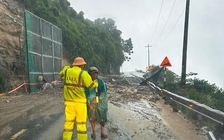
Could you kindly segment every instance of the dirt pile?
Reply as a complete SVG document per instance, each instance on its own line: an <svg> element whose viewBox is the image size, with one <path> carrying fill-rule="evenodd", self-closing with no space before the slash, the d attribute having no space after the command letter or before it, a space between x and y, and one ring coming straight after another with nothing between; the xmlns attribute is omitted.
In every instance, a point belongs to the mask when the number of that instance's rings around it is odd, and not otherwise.
<svg viewBox="0 0 224 140"><path fill-rule="evenodd" d="M108 92L109 106L109 118L108 129L111 139L153 139L157 140L166 139L173 139L171 140L180 139L180 140L185 139L203 140L207 139L205 132L202 132L200 128L196 128L193 123L187 120L181 113L177 112L173 112L173 109L169 105L165 104L161 97L158 94L158 93L147 86L143 86L129 85L127 81L121 77L117 77L111 76L109 77L103 77L107 84L109 88ZM115 131L117 133L111 133Z"/></svg>

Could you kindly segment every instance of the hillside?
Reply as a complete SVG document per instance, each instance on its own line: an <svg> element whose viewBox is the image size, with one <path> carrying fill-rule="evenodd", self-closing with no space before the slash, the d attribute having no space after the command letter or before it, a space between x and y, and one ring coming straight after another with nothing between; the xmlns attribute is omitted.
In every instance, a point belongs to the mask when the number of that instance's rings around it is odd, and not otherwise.
<svg viewBox="0 0 224 140"><path fill-rule="evenodd" d="M7 89L13 88L19 81L16 80L24 80L24 76L25 72L24 73L23 43L23 35L22 31L23 21L24 8L15 1L13 0L2 0L0 3L0 43L0 72L2 73L5 85Z"/></svg>
<svg viewBox="0 0 224 140"><path fill-rule="evenodd" d="M122 39L121 36L122 32L116 28L115 22L111 19L99 19L92 21L84 18L84 13L82 12L78 13L72 8L67 0L53 1L54 3L50 0L38 0L34 1L30 0L1 0L0 3L0 57L0 92L6 92L22 84L27 78L25 77L26 71L24 59L23 44L24 44L23 31L23 20L25 7L17 2L20 1L25 5L31 5L31 8L35 8L34 12L45 17L41 18L48 18L54 21L55 20L54 24L61 28L63 32L63 51L66 57L70 56L69 62L73 62L73 57L78 56L83 56L88 63L85 67L86 69L91 65L97 65L97 66L103 74L110 74L111 68L115 72L119 73L120 67L124 61L125 53L130 53L128 56L132 53L133 45L130 38L126 40ZM170 91L181 95L188 98L207 105L218 110L223 111L224 107L222 103L224 98L224 91L218 88L214 85L210 85L208 81L197 79L188 79L189 84L183 89L178 84L177 74L168 71L166 75L167 84L165 88ZM64 57L63 59L63 65L69 64ZM158 81L163 81L162 73ZM5 85L2 85L2 78ZM43 16L42 12L47 12ZM152 72L157 69L153 68ZM60 21L63 17L63 22ZM35 7L37 4L39 7Z"/></svg>
<svg viewBox="0 0 224 140"><path fill-rule="evenodd" d="M24 42L23 30L24 14L25 9L23 5L14 0L1 0L0 3L0 43L0 75L4 76L2 77L5 89L7 91L16 87L26 80L25 73L24 50L23 46ZM67 60L63 58L63 65L64 65L68 64ZM0 93L2 88L3 87L0 87Z"/></svg>
<svg viewBox="0 0 224 140"><path fill-rule="evenodd" d="M3 78L0 76L0 83L5 83L4 90L7 90L13 88L15 84L8 81L18 81L14 78L18 78L21 80L25 80L24 75L25 75L23 47L24 42L23 35L23 15L25 9L33 13L39 17L50 22L58 27L62 30L62 35L63 53L67 53L64 55L71 63L75 57L82 56L87 62L86 69L92 65L96 65L104 74L113 73L120 73L120 67L125 60L129 60L132 53L133 45L131 39L123 39L121 36L122 32L117 28L114 20L112 19L100 18L93 21L84 18L84 13L82 12L78 13L72 8L67 0L54 1L48 0L38 0L34 1L30 0L5 0L1 2L1 23L0 27L1 33L1 48L0 67ZM4 82L1 81L4 78Z"/></svg>

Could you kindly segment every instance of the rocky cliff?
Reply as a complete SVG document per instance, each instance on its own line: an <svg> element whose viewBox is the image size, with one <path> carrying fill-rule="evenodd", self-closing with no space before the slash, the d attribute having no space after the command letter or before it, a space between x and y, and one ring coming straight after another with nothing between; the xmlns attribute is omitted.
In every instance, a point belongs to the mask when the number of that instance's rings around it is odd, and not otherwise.
<svg viewBox="0 0 224 140"><path fill-rule="evenodd" d="M26 79L25 74L26 76L26 71L24 53L24 48L23 50L24 44L23 27L24 17L25 7L21 4L14 0L0 0L0 73L2 74L5 85L4 86L6 91L7 91L16 87L22 84ZM70 63L66 60L68 59L63 58L62 63L63 67L65 65L69 65ZM62 56L66 56L66 50L63 50L64 55ZM0 85L0 89L1 87L3 85Z"/></svg>
<svg viewBox="0 0 224 140"><path fill-rule="evenodd" d="M14 87L22 81L20 80L24 80L25 76L25 69L23 47L23 26L24 12L25 8L20 4L16 1L12 0L0 0L0 70L3 76L4 81L6 90L8 90Z"/></svg>

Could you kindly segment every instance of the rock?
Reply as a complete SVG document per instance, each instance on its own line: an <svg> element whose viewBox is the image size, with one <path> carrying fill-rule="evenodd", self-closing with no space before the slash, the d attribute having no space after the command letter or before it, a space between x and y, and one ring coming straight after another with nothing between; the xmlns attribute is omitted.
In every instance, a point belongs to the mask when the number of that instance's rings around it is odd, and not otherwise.
<svg viewBox="0 0 224 140"><path fill-rule="evenodd" d="M19 81L19 79L15 79L20 75L23 74L24 68L23 69L24 64L21 64L19 56L24 56L23 50L21 49L23 45L22 41L20 40L23 40L22 30L23 30L22 26L19 26L19 24L23 23L23 16L25 8L18 4L18 2L14 0L0 0L0 7L1 11L0 16L0 22L1 20L0 28L1 32L0 37L0 43L1 41L0 48L0 67L1 73L5 73L3 75L4 79L6 79L10 81L15 80ZM16 61L19 67L17 70L23 70L21 71L15 71L15 69L11 69L11 63L13 62ZM10 84L7 81L6 85Z"/></svg>
<svg viewBox="0 0 224 140"><path fill-rule="evenodd" d="M43 91L45 91L47 89L52 89L53 87L51 83L45 83L43 86Z"/></svg>
<svg viewBox="0 0 224 140"><path fill-rule="evenodd" d="M116 91L119 93L120 93L124 92L121 90Z"/></svg>

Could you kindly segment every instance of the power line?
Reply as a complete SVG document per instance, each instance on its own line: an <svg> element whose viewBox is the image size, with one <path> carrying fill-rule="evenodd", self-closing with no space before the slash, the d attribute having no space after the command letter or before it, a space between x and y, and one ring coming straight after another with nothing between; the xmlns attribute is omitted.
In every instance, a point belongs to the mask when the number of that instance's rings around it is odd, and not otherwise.
<svg viewBox="0 0 224 140"><path fill-rule="evenodd" d="M162 0L162 3L160 9L159 15L157 19L156 26L153 33L150 43L151 43L154 36L155 32L157 28L158 23L160 15L161 15L161 12L163 5L164 0Z"/></svg>
<svg viewBox="0 0 224 140"><path fill-rule="evenodd" d="M179 17L177 21L171 30L165 38L159 43L154 46L156 46L160 45L163 41L164 42L173 30L177 24L183 14L185 10L186 9L184 9Z"/></svg>
<svg viewBox="0 0 224 140"><path fill-rule="evenodd" d="M172 12L175 4L176 2L176 0L175 0L172 6L172 8L170 12L167 20L163 29L158 38L155 42L155 43L152 44L156 44L160 38L162 34L163 33L166 26L168 22Z"/></svg>

